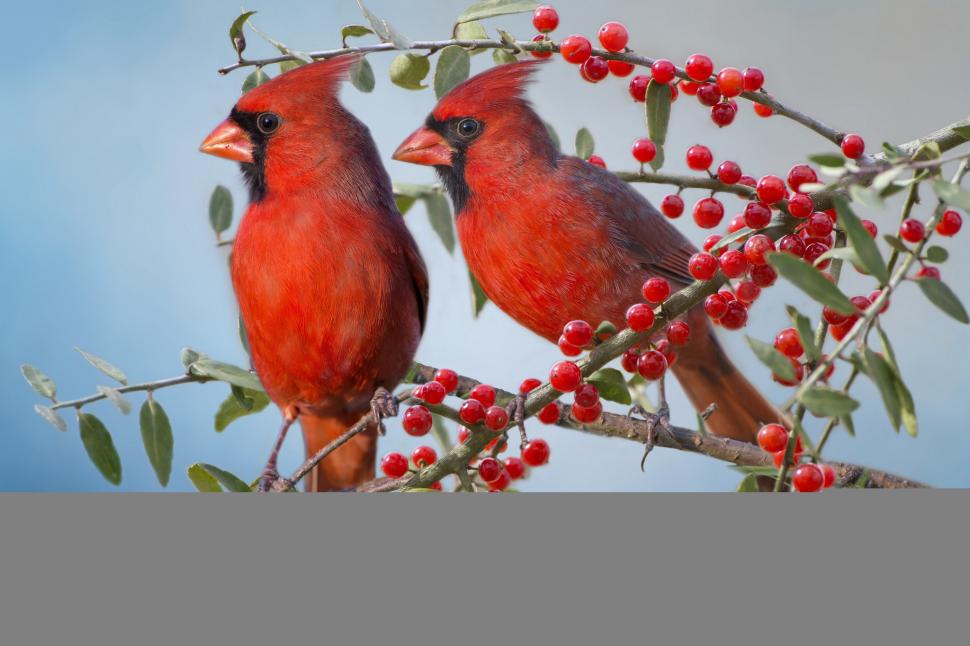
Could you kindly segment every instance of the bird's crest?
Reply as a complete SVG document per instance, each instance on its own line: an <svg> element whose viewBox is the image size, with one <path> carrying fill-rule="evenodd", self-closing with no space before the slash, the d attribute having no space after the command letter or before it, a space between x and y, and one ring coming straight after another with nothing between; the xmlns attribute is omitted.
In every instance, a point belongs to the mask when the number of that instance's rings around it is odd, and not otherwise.
<svg viewBox="0 0 970 646"><path fill-rule="evenodd" d="M318 61L297 67L252 89L241 98L237 104L238 110L254 112L271 109L279 105L280 101L290 100L302 103L308 99L321 101L336 97L339 83L346 78L350 70L360 59L360 55L343 55L330 59Z"/></svg>
<svg viewBox="0 0 970 646"><path fill-rule="evenodd" d="M532 80L533 75L542 63L538 61L527 61L496 66L469 79L454 88L440 100L433 112L433 117L443 121L453 117L472 115L488 108L522 100L526 84Z"/></svg>

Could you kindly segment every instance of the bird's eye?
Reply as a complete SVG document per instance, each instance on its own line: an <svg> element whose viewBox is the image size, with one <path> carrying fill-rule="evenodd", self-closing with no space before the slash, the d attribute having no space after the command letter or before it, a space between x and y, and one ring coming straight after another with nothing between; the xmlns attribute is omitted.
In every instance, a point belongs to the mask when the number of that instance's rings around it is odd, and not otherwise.
<svg viewBox="0 0 970 646"><path fill-rule="evenodd" d="M457 127L457 131L462 137L469 138L476 136L480 130L480 123L474 119L470 118L465 118L458 122Z"/></svg>
<svg viewBox="0 0 970 646"><path fill-rule="evenodd" d="M280 117L276 114L267 112L260 114L257 118L257 128L264 134L270 134L277 130L281 123Z"/></svg>

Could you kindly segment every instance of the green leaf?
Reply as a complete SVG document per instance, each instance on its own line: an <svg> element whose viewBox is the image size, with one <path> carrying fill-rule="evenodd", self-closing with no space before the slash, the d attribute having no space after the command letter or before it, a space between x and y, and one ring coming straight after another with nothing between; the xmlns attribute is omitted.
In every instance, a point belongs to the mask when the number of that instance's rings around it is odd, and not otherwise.
<svg viewBox="0 0 970 646"><path fill-rule="evenodd" d="M884 203L876 191L856 185L850 185L849 191L852 201L860 203L872 209L880 209L884 208Z"/></svg>
<svg viewBox="0 0 970 646"><path fill-rule="evenodd" d="M716 251L744 238L753 233L753 230L747 227L743 227L740 229L730 233L722 237L716 244L711 247L710 251Z"/></svg>
<svg viewBox="0 0 970 646"><path fill-rule="evenodd" d="M795 308L791 306L785 306L793 325L798 333L807 360L812 361L817 361L820 357L820 353L815 344L815 335L809 318L801 313Z"/></svg>
<svg viewBox="0 0 970 646"><path fill-rule="evenodd" d="M632 400L623 374L618 370L614 368L603 368L596 371L587 377L587 381L597 387L601 398L611 401L627 405L632 404Z"/></svg>
<svg viewBox="0 0 970 646"><path fill-rule="evenodd" d="M302 61L298 60L287 60L279 63L280 72L285 73L291 70L306 64Z"/></svg>
<svg viewBox="0 0 970 646"><path fill-rule="evenodd" d="M180 355L180 360L183 366L186 370L190 369L192 364L201 359L208 358L208 355L192 348L186 347L181 350Z"/></svg>
<svg viewBox="0 0 970 646"><path fill-rule="evenodd" d="M493 61L495 65L500 65L518 62L518 59L515 54L504 49L497 48L492 50Z"/></svg>
<svg viewBox="0 0 970 646"><path fill-rule="evenodd" d="M820 271L791 254L780 252L766 254L768 261L779 273L815 300L843 314L850 315L856 313L856 309L846 295L840 291L838 287L825 278Z"/></svg>
<svg viewBox="0 0 970 646"><path fill-rule="evenodd" d="M415 197L404 195L396 195L394 196L396 207L402 216L407 213L416 201Z"/></svg>
<svg viewBox="0 0 970 646"><path fill-rule="evenodd" d="M939 145L937 141L929 140L931 141L926 141L919 146L912 157L913 161L928 161L941 158L942 153Z"/></svg>
<svg viewBox="0 0 970 646"><path fill-rule="evenodd" d="M121 484L122 472L120 459L113 443L112 437L101 421L92 414L82 413L79 416L80 434L82 442L90 459L107 481L115 485Z"/></svg>
<svg viewBox="0 0 970 646"><path fill-rule="evenodd" d="M100 385L95 389L118 408L125 416L131 412L131 405L117 389L106 386Z"/></svg>
<svg viewBox="0 0 970 646"><path fill-rule="evenodd" d="M150 397L143 404L140 411L140 429L145 451L161 486L167 486L171 472L173 447L173 435L168 417L161 405Z"/></svg>
<svg viewBox="0 0 970 646"><path fill-rule="evenodd" d="M855 428L853 419L850 413L839 417L839 420L841 425L845 428L846 432L852 437L855 437Z"/></svg>
<svg viewBox="0 0 970 646"><path fill-rule="evenodd" d="M201 463L196 463L188 467L187 472L188 477L199 492L214 493L218 493L223 491L219 481L208 472Z"/></svg>
<svg viewBox="0 0 970 646"><path fill-rule="evenodd" d="M593 136L587 128L583 127L577 133L575 139L575 146L576 156L584 160L589 158L593 153L595 149L595 144Z"/></svg>
<svg viewBox="0 0 970 646"><path fill-rule="evenodd" d="M900 253L911 254L911 250L896 236L890 235L884 235L883 238L887 243L891 247Z"/></svg>
<svg viewBox="0 0 970 646"><path fill-rule="evenodd" d="M473 274L469 270L469 277L471 286L473 315L476 319L489 300L487 296L478 281Z"/></svg>
<svg viewBox="0 0 970 646"><path fill-rule="evenodd" d="M943 180L936 180L933 184L933 188L941 200L946 203L962 209L966 211L970 211L970 191L964 189L960 186Z"/></svg>
<svg viewBox="0 0 970 646"><path fill-rule="evenodd" d="M68 429L65 421L58 412L50 407L38 404L34 404L34 408L35 412L55 427L59 431L64 432Z"/></svg>
<svg viewBox="0 0 970 646"><path fill-rule="evenodd" d="M85 351L75 346L74 350L81 354L84 359L101 372L122 384L126 386L127 382L126 375L119 369L112 364L101 358Z"/></svg>
<svg viewBox="0 0 970 646"><path fill-rule="evenodd" d="M257 12L255 11L248 11L240 14L231 24L229 31L229 37L235 51L240 57L246 46L246 41L243 32L243 26L248 19Z"/></svg>
<svg viewBox="0 0 970 646"><path fill-rule="evenodd" d="M369 62L366 58L360 58L356 64L350 69L349 78L353 86L362 92L367 93L371 92L375 86L375 78L373 70Z"/></svg>
<svg viewBox="0 0 970 646"><path fill-rule="evenodd" d="M701 414L698 412L696 413L697 429L698 433L705 438L708 434L705 420Z"/></svg>
<svg viewBox="0 0 970 646"><path fill-rule="evenodd" d="M820 386L816 386L807 390L800 399L807 409L816 414L826 417L841 417L854 411L859 406L858 402L847 395L829 388Z"/></svg>
<svg viewBox="0 0 970 646"><path fill-rule="evenodd" d="M357 0L358 5L376 35L380 38L382 42L392 42L397 49L410 49L412 45L411 41L399 32L387 21L376 16L366 9L361 0Z"/></svg>
<svg viewBox="0 0 970 646"><path fill-rule="evenodd" d="M651 167L656 171L662 167L664 159L663 148L665 141L669 123L671 104L671 91L669 85L650 82L647 91L645 105L645 112L649 138L655 145L658 151L655 157L650 163Z"/></svg>
<svg viewBox="0 0 970 646"><path fill-rule="evenodd" d="M553 127L549 122L543 122L543 123L548 134L551 140L557 151L561 151L561 142L559 137L557 133Z"/></svg>
<svg viewBox="0 0 970 646"><path fill-rule="evenodd" d="M933 278L920 278L915 281L929 300L945 313L960 322L966 324L970 323L970 319L964 307L958 298L948 286L941 280Z"/></svg>
<svg viewBox="0 0 970 646"><path fill-rule="evenodd" d="M488 18L501 15L529 12L534 11L539 4L532 0L482 0L467 8L458 18L456 22L461 23Z"/></svg>
<svg viewBox="0 0 970 646"><path fill-rule="evenodd" d="M264 392L246 389L233 386L233 391L220 405L215 415L214 427L217 432L221 432L234 421L242 417L260 412L268 406L270 399ZM236 394L241 392L241 397Z"/></svg>
<svg viewBox="0 0 970 646"><path fill-rule="evenodd" d="M347 48L347 39L351 37L360 37L375 33L370 28L360 25L346 25L341 28L341 38L343 47Z"/></svg>
<svg viewBox="0 0 970 646"><path fill-rule="evenodd" d="M883 142L881 147L883 152L888 160L893 161L906 156L906 154L904 150L893 144L888 142Z"/></svg>
<svg viewBox="0 0 970 646"><path fill-rule="evenodd" d="M890 341L881 326L876 326L885 358L893 372L894 378L894 384L900 404L901 418L904 427L910 436L916 437L918 433L918 424L913 397L903 379Z"/></svg>
<svg viewBox="0 0 970 646"><path fill-rule="evenodd" d="M258 68L248 75L244 80L241 90L243 94L248 92L258 86L270 80L270 77L260 68Z"/></svg>
<svg viewBox="0 0 970 646"><path fill-rule="evenodd" d="M449 253L452 254L455 247L455 238L454 229L451 212L447 199L443 194L436 192L432 192L424 197L426 208L431 226Z"/></svg>
<svg viewBox="0 0 970 646"><path fill-rule="evenodd" d="M237 330L240 342L247 355L251 354L248 337L241 314L237 316Z"/></svg>
<svg viewBox="0 0 970 646"><path fill-rule="evenodd" d="M753 473L749 473L742 479L737 488L736 492L759 492L758 481L758 476Z"/></svg>
<svg viewBox="0 0 970 646"><path fill-rule="evenodd" d="M841 154L827 153L823 153L821 154L809 155L808 158L812 162L821 166L832 168L842 168L845 164L845 159Z"/></svg>
<svg viewBox="0 0 970 646"><path fill-rule="evenodd" d="M464 41L473 40L484 40L488 38L487 32L482 24L476 21L470 21L457 24L454 30L454 36L456 40ZM480 53L485 50L480 49L476 49L470 52L472 54Z"/></svg>
<svg viewBox="0 0 970 646"><path fill-rule="evenodd" d="M772 373L785 380L790 381L795 380L795 371L789 359L776 350L773 346L748 336L744 336L747 342L758 359L766 366L770 369Z"/></svg>
<svg viewBox="0 0 970 646"><path fill-rule="evenodd" d="M218 238L222 232L226 231L231 225L233 216L233 201L231 193L227 188L221 185L217 185L213 191L210 198L209 209L209 217L211 227L216 234Z"/></svg>
<svg viewBox="0 0 970 646"><path fill-rule="evenodd" d="M949 256L948 252L945 248L938 246L930 246L924 250L927 260L937 264L946 262Z"/></svg>
<svg viewBox="0 0 970 646"><path fill-rule="evenodd" d="M190 370L193 374L221 381L252 390L265 392L257 376L253 373L237 366L206 358L192 362Z"/></svg>
<svg viewBox="0 0 970 646"><path fill-rule="evenodd" d="M616 334L618 330L614 324L611 321L605 320L599 323L594 332L595 339L604 340Z"/></svg>
<svg viewBox="0 0 970 646"><path fill-rule="evenodd" d="M877 191L881 191L889 186L896 177L904 170L904 166L895 166L878 174L872 181L871 187Z"/></svg>
<svg viewBox="0 0 970 646"><path fill-rule="evenodd" d="M436 189L431 185L394 182L392 186L395 194L398 194L418 198L423 198L432 193L436 192Z"/></svg>
<svg viewBox="0 0 970 646"><path fill-rule="evenodd" d="M963 125L961 126L957 126L952 129L953 131L965 139L970 140L970 125Z"/></svg>
<svg viewBox="0 0 970 646"><path fill-rule="evenodd" d="M898 431L901 421L901 409L895 384L895 378L892 369L886 360L866 345L862 351L867 374L876 386L880 393L887 411L889 418L894 430Z"/></svg>
<svg viewBox="0 0 970 646"><path fill-rule="evenodd" d="M453 45L444 48L440 53L437 60L433 81L436 97L440 99L461 82L468 78L470 70L470 55L466 49Z"/></svg>
<svg viewBox="0 0 970 646"><path fill-rule="evenodd" d="M853 211L847 201L841 195L834 198L839 223L845 231L848 242L855 251L862 267L883 285L889 282L889 273L885 263L874 241Z"/></svg>
<svg viewBox="0 0 970 646"><path fill-rule="evenodd" d="M222 485L227 491L234 492L251 492L252 490L249 485L233 474L212 465L204 463L198 463L192 466L198 466Z"/></svg>
<svg viewBox="0 0 970 646"><path fill-rule="evenodd" d="M395 84L406 89L419 90L428 87L421 83L425 78L430 70L430 63L427 57L410 53L403 53L394 58L391 63L389 72L391 81Z"/></svg>
<svg viewBox="0 0 970 646"><path fill-rule="evenodd" d="M35 367L29 364L22 364L20 367L22 373L28 383L38 394L49 399L54 400L56 395L56 386L52 379Z"/></svg>

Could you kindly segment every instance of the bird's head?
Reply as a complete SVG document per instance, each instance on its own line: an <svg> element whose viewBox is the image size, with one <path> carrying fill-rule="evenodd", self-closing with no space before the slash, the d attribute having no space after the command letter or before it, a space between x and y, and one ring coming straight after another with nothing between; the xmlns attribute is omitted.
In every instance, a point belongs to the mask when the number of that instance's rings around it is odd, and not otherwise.
<svg viewBox="0 0 970 646"><path fill-rule="evenodd" d="M536 60L494 67L463 82L442 98L421 127L409 136L395 151L393 159L435 167L452 197L457 211L461 211L470 193L477 189L500 188L497 183L505 181L530 162L554 163L557 152L542 122L523 95L525 88L540 64Z"/></svg>
<svg viewBox="0 0 970 646"><path fill-rule="evenodd" d="M340 104L337 97L340 82L359 58L354 56L342 56L300 66L258 86L241 97L225 120L212 131L201 144L200 151L240 163L254 202L261 200L270 186L284 190L291 188L307 172L318 167L326 157L337 158L344 152L340 146L354 145L362 127Z"/></svg>

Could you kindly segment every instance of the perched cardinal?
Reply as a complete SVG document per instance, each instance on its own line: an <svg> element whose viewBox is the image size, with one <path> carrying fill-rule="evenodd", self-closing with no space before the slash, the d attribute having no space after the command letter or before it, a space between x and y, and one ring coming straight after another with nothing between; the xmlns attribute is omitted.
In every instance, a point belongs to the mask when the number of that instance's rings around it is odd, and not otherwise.
<svg viewBox="0 0 970 646"><path fill-rule="evenodd" d="M276 453L290 423L300 419L308 457L340 435L372 409L381 415L394 404L388 393L407 372L423 331L428 297L428 279L422 258L396 207L390 182L368 129L338 102L338 86L357 59L347 56L301 66L255 88L241 98L226 119L202 142L201 151L239 162L250 193L250 203L234 240L231 263L232 280L251 351L252 364L267 392L284 414L283 428L263 478L264 487L276 480ZM374 477L377 424L327 457L308 478L308 490L348 489Z"/></svg>
<svg viewBox="0 0 970 646"><path fill-rule="evenodd" d="M642 301L641 288L647 277L663 276L677 289L692 282L687 261L696 250L643 196L608 171L558 151L541 120L523 97L524 85L537 68L535 61L497 66L462 83L441 99L422 127L413 133L395 152L394 159L434 166L454 202L461 247L471 270L490 299L515 320L554 343L568 321L579 319L596 325L605 319L623 327L627 306ZM778 414L728 359L701 307L688 313L692 339L681 349L673 371L698 411L715 402L718 410L708 421L709 429L720 435L753 442L760 423L776 420Z"/></svg>

